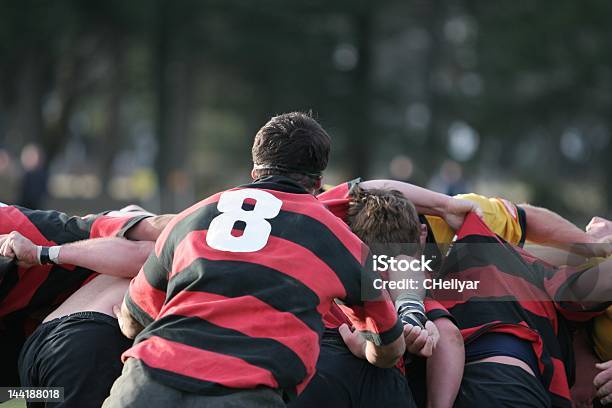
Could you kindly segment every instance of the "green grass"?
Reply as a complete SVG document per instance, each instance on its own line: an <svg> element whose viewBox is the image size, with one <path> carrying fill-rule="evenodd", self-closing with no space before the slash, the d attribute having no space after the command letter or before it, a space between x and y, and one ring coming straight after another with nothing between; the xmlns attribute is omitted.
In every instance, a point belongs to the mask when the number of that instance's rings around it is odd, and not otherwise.
<svg viewBox="0 0 612 408"><path fill-rule="evenodd" d="M17 399L13 399L0 404L0 408L24 408L26 407L25 400Z"/></svg>

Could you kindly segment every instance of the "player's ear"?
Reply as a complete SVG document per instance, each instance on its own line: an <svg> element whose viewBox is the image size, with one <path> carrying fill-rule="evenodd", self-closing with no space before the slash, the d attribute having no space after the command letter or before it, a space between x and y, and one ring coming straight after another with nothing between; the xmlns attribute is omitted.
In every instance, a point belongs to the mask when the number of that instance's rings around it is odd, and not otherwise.
<svg viewBox="0 0 612 408"><path fill-rule="evenodd" d="M425 245L427 237L428 231L427 225L425 224L420 224L420 232L419 241L422 246Z"/></svg>
<svg viewBox="0 0 612 408"><path fill-rule="evenodd" d="M317 179L314 185L314 191L319 191L321 189L322 183L321 179Z"/></svg>
<svg viewBox="0 0 612 408"><path fill-rule="evenodd" d="M251 174L252 179L255 180L257 179L257 174L255 169L252 169Z"/></svg>

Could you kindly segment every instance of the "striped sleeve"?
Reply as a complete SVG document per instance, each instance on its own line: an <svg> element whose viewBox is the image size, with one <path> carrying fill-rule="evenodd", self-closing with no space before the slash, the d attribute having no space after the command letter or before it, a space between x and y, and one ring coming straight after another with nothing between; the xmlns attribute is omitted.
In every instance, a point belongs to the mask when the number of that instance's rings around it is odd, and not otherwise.
<svg viewBox="0 0 612 408"><path fill-rule="evenodd" d="M426 314L428 319L432 321L442 318L446 318L452 321L456 326L456 322L454 318L446 308L439 302L431 298L425 298L424 303Z"/></svg>
<svg viewBox="0 0 612 408"><path fill-rule="evenodd" d="M575 300L578 294L581 298L588 297L588 294L580 293L579 295L573 285L586 272L599 267L596 265L587 265L579 267L572 267L568 266L557 268L555 272L549 279L545 279L544 284L545 290L553 300L556 308L565 318L571 321L581 322L588 321L597 316L603 314L612 303L605 299L595 299L589 302L579 302ZM597 280L598 274L593 273L593 288L598 284Z"/></svg>
<svg viewBox="0 0 612 408"><path fill-rule="evenodd" d="M364 301L362 305L358 306L353 306L339 305L342 310L351 322L357 331L359 331L365 339L372 342L378 346L390 344L398 338L403 332L403 327L396 313L392 302L385 293L384 299L372 301Z"/></svg>
<svg viewBox="0 0 612 408"><path fill-rule="evenodd" d="M132 279L128 290L125 297L125 303L133 317L141 324L145 327L156 319L165 302L168 278L168 271L162 264L154 252L149 257L136 277Z"/></svg>

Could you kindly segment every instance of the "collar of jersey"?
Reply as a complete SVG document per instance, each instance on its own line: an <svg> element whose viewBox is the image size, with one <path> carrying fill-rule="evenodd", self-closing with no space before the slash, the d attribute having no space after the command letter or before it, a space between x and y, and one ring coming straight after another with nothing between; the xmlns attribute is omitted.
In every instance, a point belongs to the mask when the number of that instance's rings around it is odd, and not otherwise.
<svg viewBox="0 0 612 408"><path fill-rule="evenodd" d="M285 176L274 175L260 178L249 184L241 185L240 188L253 188L273 190L296 194L309 194L305 188L295 181Z"/></svg>

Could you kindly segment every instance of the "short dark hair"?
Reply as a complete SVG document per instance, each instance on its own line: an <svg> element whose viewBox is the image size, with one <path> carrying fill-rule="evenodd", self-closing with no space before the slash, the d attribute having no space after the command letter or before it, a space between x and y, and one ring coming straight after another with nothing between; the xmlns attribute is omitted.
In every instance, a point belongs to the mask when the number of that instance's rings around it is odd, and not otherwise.
<svg viewBox="0 0 612 408"><path fill-rule="evenodd" d="M314 118L309 114L298 112L291 112L272 117L256 134L252 149L252 157L257 178L273 175L284 175L292 178L304 185L308 189L312 189L320 178L328 163L331 146L331 140L328 134Z"/></svg>
<svg viewBox="0 0 612 408"><path fill-rule="evenodd" d="M413 255L419 247L420 223L417 212L413 204L400 192L396 190L371 189L364 190L357 186L351 191L348 212L348 223L352 231L374 252L386 253L393 256L402 254L407 255Z"/></svg>

